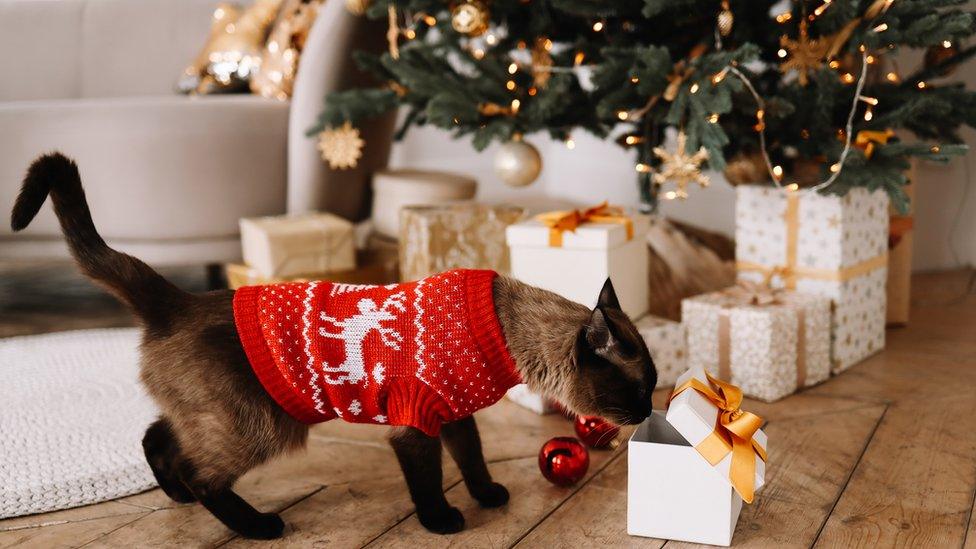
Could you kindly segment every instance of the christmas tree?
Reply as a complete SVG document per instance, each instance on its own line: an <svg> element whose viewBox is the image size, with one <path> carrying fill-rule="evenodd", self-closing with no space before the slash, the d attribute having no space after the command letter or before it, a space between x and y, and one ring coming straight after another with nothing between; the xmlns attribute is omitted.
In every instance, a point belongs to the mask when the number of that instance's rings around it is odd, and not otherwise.
<svg viewBox="0 0 976 549"><path fill-rule="evenodd" d="M684 198L689 183L708 184L701 168L744 173L749 181L794 184L840 194L852 186L885 189L902 209L907 206L903 190L910 156L941 162L965 151L957 130L962 125L976 126L976 94L945 78L976 51L960 45L976 31L973 14L959 9L964 0L825 0L807 1L735 0L463 0L372 0L365 5L365 16L387 19L389 50L379 57L356 52L358 62L387 85L330 94L312 136L323 132L323 150L327 152L333 135L349 136L359 121L401 106L406 112L397 139L412 126L430 124L470 139L475 150L542 131L572 146L572 132L586 131L634 150L636 172L644 201L652 208L659 198ZM925 62L903 72L896 59L904 48L926 49ZM676 133L677 148L665 138Z"/></svg>

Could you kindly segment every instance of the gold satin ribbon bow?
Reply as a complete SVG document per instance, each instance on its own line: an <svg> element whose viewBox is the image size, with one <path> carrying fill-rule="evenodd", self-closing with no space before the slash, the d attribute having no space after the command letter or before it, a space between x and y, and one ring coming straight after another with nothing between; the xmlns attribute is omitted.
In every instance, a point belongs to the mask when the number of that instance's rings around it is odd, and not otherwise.
<svg viewBox="0 0 976 549"><path fill-rule="evenodd" d="M729 475L732 486L745 502L752 503L755 489L755 455L765 462L767 458L766 450L753 439L755 433L761 428L763 420L760 416L740 409L743 396L741 390L736 386L713 377L706 373L708 385L693 377L681 385L675 388L669 398L669 402L682 392L690 389L698 392L719 409L719 417L714 431L694 448L713 466L719 463L730 453L732 454Z"/></svg>
<svg viewBox="0 0 976 549"><path fill-rule="evenodd" d="M771 277L767 277L767 280L762 284L746 280L737 281L736 285L730 287L722 291L723 295L729 298L729 305L733 306L746 304L749 305L764 306L778 304L782 303L783 290L771 287Z"/></svg>
<svg viewBox="0 0 976 549"><path fill-rule="evenodd" d="M857 132L854 142L855 147L863 150L866 158L870 158L874 151L876 144L884 145L894 136L894 132L890 128L883 131L864 130Z"/></svg>
<svg viewBox="0 0 976 549"><path fill-rule="evenodd" d="M633 223L631 218L625 215L622 208L609 205L605 200L602 204L582 210L556 211L539 214L536 218L549 228L549 247L562 247L562 233L566 231L574 232L580 225L590 222L617 223L625 226L628 241L633 238Z"/></svg>

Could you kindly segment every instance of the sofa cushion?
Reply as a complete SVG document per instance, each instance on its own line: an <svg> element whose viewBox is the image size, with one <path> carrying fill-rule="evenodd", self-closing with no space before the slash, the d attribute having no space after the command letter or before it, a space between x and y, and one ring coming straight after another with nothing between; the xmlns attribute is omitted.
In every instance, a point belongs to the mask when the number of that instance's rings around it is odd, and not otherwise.
<svg viewBox="0 0 976 549"><path fill-rule="evenodd" d="M235 237L240 217L283 213L285 204L288 103L251 96L190 97L165 97L68 100L0 103L0 175L0 204L12 205L27 165L40 153L58 149L78 161L96 224L104 237L140 240ZM51 209L46 206L23 234L24 238L60 237L60 231ZM11 234L8 224L0 224L0 239Z"/></svg>
<svg viewBox="0 0 976 549"><path fill-rule="evenodd" d="M80 94L80 72L83 2L79 0L0 0L0 102L36 99L58 99L76 97Z"/></svg>

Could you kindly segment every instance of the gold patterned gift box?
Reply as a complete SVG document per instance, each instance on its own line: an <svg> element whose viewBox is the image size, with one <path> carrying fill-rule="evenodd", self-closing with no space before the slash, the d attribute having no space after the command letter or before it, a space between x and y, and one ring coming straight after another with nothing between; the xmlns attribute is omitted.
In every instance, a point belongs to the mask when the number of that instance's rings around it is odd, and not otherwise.
<svg viewBox="0 0 976 549"><path fill-rule="evenodd" d="M682 321L686 331L689 368L702 368L741 387L746 395L765 401L775 401L800 389L826 380L830 374L830 332L831 304L828 298L785 290L774 290L758 284L742 282L738 285L724 290L684 299L682 303Z"/></svg>
<svg viewBox="0 0 976 549"><path fill-rule="evenodd" d="M889 197L881 190L852 189L843 196L827 195L803 191L786 191L770 187L739 185L737 189L736 216L736 257L740 280L760 281L771 278L773 284L803 293L829 297L833 302L831 361L833 372L840 372L884 348L885 339L888 219Z"/></svg>
<svg viewBox="0 0 976 549"><path fill-rule="evenodd" d="M673 386L678 377L687 369L686 347L684 326L680 323L654 316L646 315L636 322L635 325L646 344L653 360L657 373L657 387Z"/></svg>
<svg viewBox="0 0 976 549"><path fill-rule="evenodd" d="M525 214L524 208L513 206L491 206L470 201L453 204L405 206L400 213L400 271L402 280L415 280L440 272L456 268L470 268L489 269L504 273L509 272L509 254L505 239L505 231L508 226L521 220Z"/></svg>

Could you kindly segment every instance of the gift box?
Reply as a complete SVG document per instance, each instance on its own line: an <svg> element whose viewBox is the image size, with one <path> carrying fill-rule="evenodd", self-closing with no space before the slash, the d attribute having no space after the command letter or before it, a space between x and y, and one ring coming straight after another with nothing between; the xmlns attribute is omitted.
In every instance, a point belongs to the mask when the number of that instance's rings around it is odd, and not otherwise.
<svg viewBox="0 0 976 549"><path fill-rule="evenodd" d="M516 206L491 206L470 202L437 205L407 206L401 209L400 234L400 257L401 279L414 280L455 268L467 268L488 269L506 274L509 270L509 255L505 240L505 228L525 217L524 209Z"/></svg>
<svg viewBox="0 0 976 549"><path fill-rule="evenodd" d="M737 187L736 220L736 259L740 279L759 281L770 279L774 285L831 298L834 306L831 359L833 372L841 372L884 347L885 337L888 223L889 197L881 190L851 189L844 196L826 195L804 191L785 191L776 188L742 185Z"/></svg>
<svg viewBox="0 0 976 549"><path fill-rule="evenodd" d="M767 439L761 428L762 418L740 409L742 394L736 387L707 375L702 369L692 367L677 379L677 386L671 397L666 415L656 411L635 430L628 444L628 500L627 523L628 533L632 535L729 546L744 501L751 503L764 482Z"/></svg>
<svg viewBox="0 0 976 549"><path fill-rule="evenodd" d="M744 281L728 289L684 299L682 303L682 317L686 332L689 366L704 369L742 388L746 395L766 401L775 401L800 389L827 380L831 371L830 353L831 302L829 298L767 287Z"/></svg>
<svg viewBox="0 0 976 549"><path fill-rule="evenodd" d="M555 402L539 394L534 392L525 384L517 384L509 389L506 394L507 398L515 403L540 415L545 415L553 413L559 410Z"/></svg>
<svg viewBox="0 0 976 549"><path fill-rule="evenodd" d="M913 249L914 217L912 210L906 215L900 214L892 208L890 219L889 236L888 240L889 254L888 276L886 286L886 325L891 326L905 326L909 320L911 293L911 280ZM914 209L914 183L905 187L905 192L911 201L911 208Z"/></svg>
<svg viewBox="0 0 976 549"><path fill-rule="evenodd" d="M244 262L265 278L287 278L309 273L320 273L351 270L355 268L355 250L353 225L349 221L328 213L310 213L306 214L240 219L240 227Z"/></svg>
<svg viewBox="0 0 976 549"><path fill-rule="evenodd" d="M657 387L672 386L680 374L687 369L685 330L681 323L649 315L647 315L634 323L648 348L657 372Z"/></svg>
<svg viewBox="0 0 976 549"><path fill-rule="evenodd" d="M396 169L377 172L373 175L372 186L373 190L372 217L375 228L378 233L389 238L397 238L400 232L401 209L406 206L420 204L438 204L474 198L477 188L476 180L468 176L446 172L411 169Z"/></svg>
<svg viewBox="0 0 976 549"><path fill-rule="evenodd" d="M528 284L552 291L569 299L593 308L607 278L611 279L623 311L636 320L648 311L648 251L645 237L649 224L649 217L642 215L628 215L618 208L609 207L605 204L588 210L561 212L550 212L508 227L506 235L511 255L511 272L513 277Z"/></svg>
<svg viewBox="0 0 976 549"><path fill-rule="evenodd" d="M274 284L288 282L315 280L326 280L351 284L360 284L381 285L393 283L398 281L397 258L395 248L391 255L390 250L374 247L356 251L357 265L355 269L322 273L308 273L285 277L266 277L252 267L241 264L228 264L224 266L229 288L236 289L246 286Z"/></svg>

